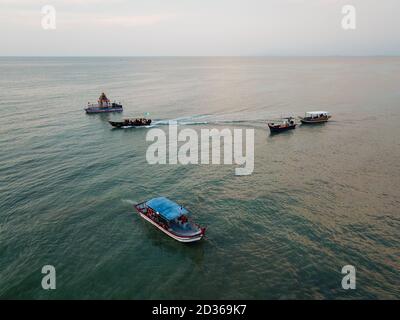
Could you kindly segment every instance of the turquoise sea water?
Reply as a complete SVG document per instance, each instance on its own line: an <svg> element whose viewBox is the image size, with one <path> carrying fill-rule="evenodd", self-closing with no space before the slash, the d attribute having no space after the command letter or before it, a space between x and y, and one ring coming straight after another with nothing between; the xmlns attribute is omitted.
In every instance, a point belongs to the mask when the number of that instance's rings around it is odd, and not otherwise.
<svg viewBox="0 0 400 320"><path fill-rule="evenodd" d="M46 299L74 298L175 299L289 299L400 298L400 178L400 58L0 58L0 297ZM239 177L234 174L235 165L149 165L144 155L150 143L144 140L149 129L112 130L107 120L141 116L146 112L156 121L155 127L167 130L166 121L174 118L182 128L255 128L255 168L252 175ZM160 195L167 196L191 210L196 221L208 227L206 240L193 245L181 244L167 237L136 215L133 204ZM301 126L293 132L270 136L263 120L289 114L298 115L313 109L329 110L333 115L332 121L323 126L309 127ZM88 101L94 102L103 90L111 100L120 100L125 107L123 115L86 115L82 110ZM41 288L41 267L48 264L54 265L57 273L57 290L46 291ZM352 264L357 269L357 290L342 290L342 266Z"/></svg>

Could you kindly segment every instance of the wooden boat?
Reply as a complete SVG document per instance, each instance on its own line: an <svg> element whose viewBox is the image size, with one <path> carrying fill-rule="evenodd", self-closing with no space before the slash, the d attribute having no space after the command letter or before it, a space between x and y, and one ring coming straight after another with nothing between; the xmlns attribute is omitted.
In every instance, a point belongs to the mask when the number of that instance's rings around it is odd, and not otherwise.
<svg viewBox="0 0 400 320"><path fill-rule="evenodd" d="M126 119L122 121L118 122L113 121L109 121L109 122L113 127L120 128L128 128L144 126L148 126L151 124L152 120L150 119L140 118L136 118L138 119Z"/></svg>
<svg viewBox="0 0 400 320"><path fill-rule="evenodd" d="M330 113L326 111L309 111L311 112L306 112L305 117L300 117L301 122L304 124L313 124L324 123L328 121L331 117Z"/></svg>
<svg viewBox="0 0 400 320"><path fill-rule="evenodd" d="M271 133L278 133L283 132L289 130L295 129L297 125L292 117L288 117L286 118L282 118L278 123L272 122L268 123L268 127L269 127Z"/></svg>
<svg viewBox="0 0 400 320"><path fill-rule="evenodd" d="M114 102L111 103L104 93L102 93L99 98L97 104L92 104L88 103L87 107L84 109L87 114L102 113L121 112L123 111L123 107L121 104Z"/></svg>
<svg viewBox="0 0 400 320"><path fill-rule="evenodd" d="M189 213L186 209L165 197L158 197L142 203L135 205L135 208L141 217L172 238L180 242L193 242L201 240L204 237L206 229L189 220L188 215Z"/></svg>

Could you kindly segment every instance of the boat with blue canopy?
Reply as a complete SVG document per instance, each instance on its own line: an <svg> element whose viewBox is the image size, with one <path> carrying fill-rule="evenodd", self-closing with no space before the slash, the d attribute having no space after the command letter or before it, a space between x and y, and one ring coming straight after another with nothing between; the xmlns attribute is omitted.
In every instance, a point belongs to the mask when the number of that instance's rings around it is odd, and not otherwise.
<svg viewBox="0 0 400 320"><path fill-rule="evenodd" d="M181 242L192 242L201 240L205 234L206 228L201 227L189 219L189 211L185 208L169 199L164 197L158 197L138 204L134 206L140 216L174 239Z"/></svg>

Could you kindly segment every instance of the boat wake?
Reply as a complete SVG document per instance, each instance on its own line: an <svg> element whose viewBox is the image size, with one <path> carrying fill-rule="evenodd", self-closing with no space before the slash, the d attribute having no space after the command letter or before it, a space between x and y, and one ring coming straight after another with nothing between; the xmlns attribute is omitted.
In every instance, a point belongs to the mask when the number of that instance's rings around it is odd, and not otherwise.
<svg viewBox="0 0 400 320"><path fill-rule="evenodd" d="M234 124L255 123L264 122L264 120L258 120L260 119L255 120L251 119L247 120L241 119L212 119L213 115L201 115L203 116L198 116L184 117L172 119L164 120L154 120L151 125L146 127L153 127L167 125L171 122L175 122L179 125L217 125Z"/></svg>
<svg viewBox="0 0 400 320"><path fill-rule="evenodd" d="M266 119L228 119L223 115L196 115L192 116L175 118L171 119L158 119L152 120L151 125L135 126L129 126L131 125L123 126L119 128L125 129L129 129L136 128L134 129L147 128L151 128L163 126L168 126L171 122L181 126L207 125L221 125L219 126L228 125L235 125L258 126L265 123Z"/></svg>
<svg viewBox="0 0 400 320"><path fill-rule="evenodd" d="M139 202L129 199L122 199L122 202L130 205L137 205Z"/></svg>

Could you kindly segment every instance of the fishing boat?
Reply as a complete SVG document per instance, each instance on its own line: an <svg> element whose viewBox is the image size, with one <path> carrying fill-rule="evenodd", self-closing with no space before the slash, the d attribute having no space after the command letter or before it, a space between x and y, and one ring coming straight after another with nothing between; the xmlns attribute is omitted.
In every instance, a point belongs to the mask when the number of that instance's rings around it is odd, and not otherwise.
<svg viewBox="0 0 400 320"><path fill-rule="evenodd" d="M305 117L300 117L301 122L304 124L311 124L324 123L328 121L331 117L330 113L326 111L310 111L305 113Z"/></svg>
<svg viewBox="0 0 400 320"><path fill-rule="evenodd" d="M268 123L268 127L269 127L271 133L278 133L283 132L289 130L295 129L297 125L295 122L293 117L285 117L287 118L282 118L282 119L277 122L279 123L272 122Z"/></svg>
<svg viewBox="0 0 400 320"><path fill-rule="evenodd" d="M205 234L206 228L201 227L188 218L189 211L166 197L158 197L136 205L135 208L141 217L172 238L180 242L193 242L201 240Z"/></svg>
<svg viewBox="0 0 400 320"><path fill-rule="evenodd" d="M113 127L120 128L128 128L144 126L148 126L151 124L152 120L150 119L141 118L138 118L134 119L124 119L123 121L117 122L113 121L109 121L109 122Z"/></svg>
<svg viewBox="0 0 400 320"><path fill-rule="evenodd" d="M90 104L90 102L89 101L87 107L84 109L88 114L99 113L123 112L123 106L119 103L114 102L110 102L110 101L105 94L106 93L102 93L99 98L97 104Z"/></svg>

